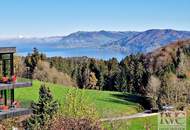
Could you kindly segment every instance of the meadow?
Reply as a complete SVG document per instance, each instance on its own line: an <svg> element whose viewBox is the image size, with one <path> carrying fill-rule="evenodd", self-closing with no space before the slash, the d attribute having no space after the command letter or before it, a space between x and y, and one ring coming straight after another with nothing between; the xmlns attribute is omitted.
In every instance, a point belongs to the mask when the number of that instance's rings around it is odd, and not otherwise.
<svg viewBox="0 0 190 130"><path fill-rule="evenodd" d="M147 130L148 126L150 129L151 130L157 130L158 128L158 121L157 116L152 116L152 117L136 118L137 119L123 120L111 122L105 122L104 124L104 128L108 129L109 130L114 130L112 129L121 130ZM190 118L188 115L187 121L186 130L190 130Z"/></svg>
<svg viewBox="0 0 190 130"><path fill-rule="evenodd" d="M94 105L97 111L101 118L107 117L111 117L128 115L136 113L140 111L141 109L138 107L141 106L137 103L132 102L121 99L114 95L123 94L119 92L104 91L92 90L80 90L78 91L83 91L86 96L88 99L88 101ZM38 100L39 92L40 85L43 84L39 81L33 81L33 86L29 88L24 88L16 89L15 92L15 99L21 102L22 106L25 107L29 107L31 102L32 101L36 101ZM69 87L67 87L62 85L47 83L46 82L46 87L47 85L50 89L53 95L55 100L56 100L62 105L64 105L65 99L65 97L69 90L73 90L77 88Z"/></svg>
<svg viewBox="0 0 190 130"><path fill-rule="evenodd" d="M139 112L143 110L139 108L139 104L119 98L114 95L121 95L124 93L108 91L88 90L80 90L78 91L83 91L86 96L88 97L88 101L92 103L95 107L100 117L100 118L124 116L134 114ZM110 122L104 122L103 124L104 128L108 129L109 130L115 129L120 130L146 130L146 126L150 126L151 130L157 130L158 126L157 125L157 116L153 116L151 117L139 118L127 120L123 120ZM16 100L20 101L23 107L29 107L32 100L33 101L37 101L38 99L40 84L41 86L42 82L36 80L34 81L33 82L33 86L30 88L24 88L16 89L15 92L15 96ZM71 90L77 89L72 87L67 87L62 85L47 83L45 83L50 89L55 99L56 100L62 105L64 105L65 99L66 94ZM187 123L187 130L190 130L190 119L188 116Z"/></svg>

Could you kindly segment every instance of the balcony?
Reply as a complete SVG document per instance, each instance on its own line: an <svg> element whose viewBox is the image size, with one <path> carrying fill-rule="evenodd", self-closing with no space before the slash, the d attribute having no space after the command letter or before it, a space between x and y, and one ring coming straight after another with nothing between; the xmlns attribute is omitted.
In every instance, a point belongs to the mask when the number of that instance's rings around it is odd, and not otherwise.
<svg viewBox="0 0 190 130"><path fill-rule="evenodd" d="M14 108L16 109L11 109L7 111L1 111L0 114L0 120L7 119L8 118L17 117L25 115L29 115L32 114L32 110L31 109L23 108Z"/></svg>
<svg viewBox="0 0 190 130"><path fill-rule="evenodd" d="M27 87L31 87L32 86L32 82L18 82L14 83L5 83L7 84L3 83L0 83L0 90L4 90L13 89Z"/></svg>
<svg viewBox="0 0 190 130"><path fill-rule="evenodd" d="M26 108L19 108L21 107L20 102L15 100L14 90L18 88L31 87L32 87L32 79L31 81L32 76L28 73L22 78L19 78L15 75L14 70L15 72L14 59L14 53L16 52L16 48L15 47L11 47L7 48L6 47L2 48L0 46L0 120L7 118L18 116L31 114L31 110Z"/></svg>

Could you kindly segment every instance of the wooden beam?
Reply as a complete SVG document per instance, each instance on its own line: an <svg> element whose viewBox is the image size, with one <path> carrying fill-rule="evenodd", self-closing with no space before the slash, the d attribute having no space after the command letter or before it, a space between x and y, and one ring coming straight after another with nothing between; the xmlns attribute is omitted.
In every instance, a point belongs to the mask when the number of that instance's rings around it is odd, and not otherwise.
<svg viewBox="0 0 190 130"><path fill-rule="evenodd" d="M0 112L0 120L1 120L14 117L23 116L24 115L28 115L32 114L32 110L31 109L23 108L16 108L8 111L4 111Z"/></svg>
<svg viewBox="0 0 190 130"><path fill-rule="evenodd" d="M0 47L0 53L4 54L15 53L16 53L16 47Z"/></svg>
<svg viewBox="0 0 190 130"><path fill-rule="evenodd" d="M20 82L16 83L4 84L2 84L0 82L0 90L1 90L14 89L12 88L16 89L17 88L30 87L32 86L32 82Z"/></svg>

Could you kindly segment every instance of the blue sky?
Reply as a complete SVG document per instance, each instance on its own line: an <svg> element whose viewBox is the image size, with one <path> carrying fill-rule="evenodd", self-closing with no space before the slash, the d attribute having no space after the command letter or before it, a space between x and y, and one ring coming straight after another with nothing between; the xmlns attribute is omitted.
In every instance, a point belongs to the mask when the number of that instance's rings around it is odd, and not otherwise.
<svg viewBox="0 0 190 130"><path fill-rule="evenodd" d="M32 36L39 37L46 36L65 35L79 30L84 31L111 30L120 31L134 30L139 31L146 30L156 28L167 28L181 30L190 30L190 0L0 0L0 37L13 37L21 35L26 36Z"/></svg>

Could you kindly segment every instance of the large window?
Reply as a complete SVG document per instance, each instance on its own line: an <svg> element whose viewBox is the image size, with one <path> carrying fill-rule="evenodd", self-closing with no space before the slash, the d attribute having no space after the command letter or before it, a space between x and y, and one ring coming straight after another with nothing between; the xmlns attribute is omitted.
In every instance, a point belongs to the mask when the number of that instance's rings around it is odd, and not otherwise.
<svg viewBox="0 0 190 130"><path fill-rule="evenodd" d="M13 75L14 68L13 67L13 54L0 54L0 83L4 84L6 83L10 83L12 80L11 79ZM14 98L14 95L11 95L15 93L11 91L15 91L13 90L1 90L0 93L1 102L3 98L4 101L5 106L6 105L10 105L11 102L7 102L9 101L13 101L15 100L11 98Z"/></svg>
<svg viewBox="0 0 190 130"><path fill-rule="evenodd" d="M0 80L2 80L2 77L5 77L10 78L13 74L13 69L12 64L13 66L12 62L13 62L12 54L0 54Z"/></svg>

